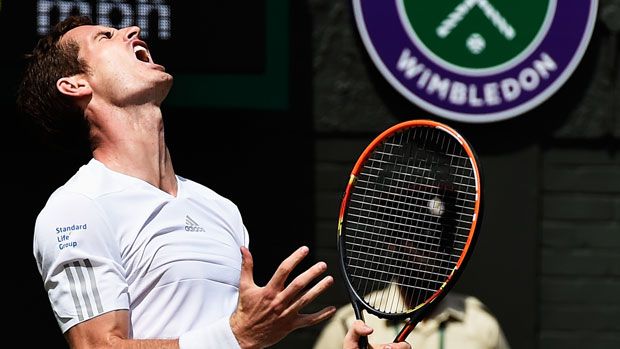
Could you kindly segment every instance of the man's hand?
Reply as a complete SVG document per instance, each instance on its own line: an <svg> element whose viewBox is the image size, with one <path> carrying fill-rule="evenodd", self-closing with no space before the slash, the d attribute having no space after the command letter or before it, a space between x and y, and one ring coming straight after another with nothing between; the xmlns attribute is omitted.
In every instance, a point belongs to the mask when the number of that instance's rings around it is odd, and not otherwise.
<svg viewBox="0 0 620 349"><path fill-rule="evenodd" d="M308 254L308 248L304 246L297 250L282 262L266 286L260 287L254 283L253 272L253 258L247 248L241 246L242 260L238 305L230 320L231 328L242 349L256 349L268 347L278 342L294 330L314 325L332 316L336 310L334 306L325 307L321 311L309 314L301 314L300 311L333 284L334 280L330 275L325 277L308 290L304 290L313 280L326 271L327 265L323 262L319 262L295 278L286 286L286 281L292 271Z"/></svg>
<svg viewBox="0 0 620 349"><path fill-rule="evenodd" d="M359 349L358 345L360 337L370 335L373 331L373 329L369 327L361 320L356 320L351 327L347 333L344 339L343 345L343 349ZM368 349L412 349L410 345L406 342L399 342L401 343L377 344L369 344Z"/></svg>

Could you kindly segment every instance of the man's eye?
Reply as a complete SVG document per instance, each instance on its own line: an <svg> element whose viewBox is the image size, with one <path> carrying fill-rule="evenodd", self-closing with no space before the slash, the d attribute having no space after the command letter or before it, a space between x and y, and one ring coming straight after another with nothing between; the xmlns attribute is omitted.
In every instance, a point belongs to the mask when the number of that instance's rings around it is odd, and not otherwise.
<svg viewBox="0 0 620 349"><path fill-rule="evenodd" d="M111 39L112 35L112 32L108 31L109 32L104 32L100 34L100 39L107 38L107 39Z"/></svg>

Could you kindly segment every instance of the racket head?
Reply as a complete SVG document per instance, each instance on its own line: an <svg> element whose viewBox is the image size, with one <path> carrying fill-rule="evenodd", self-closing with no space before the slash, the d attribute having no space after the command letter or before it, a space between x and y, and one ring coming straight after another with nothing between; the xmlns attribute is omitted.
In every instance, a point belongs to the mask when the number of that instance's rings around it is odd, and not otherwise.
<svg viewBox="0 0 620 349"><path fill-rule="evenodd" d="M390 127L373 140L358 159L351 173L341 204L338 223L338 253L340 257L340 270L357 317L363 319L361 308L379 317L389 319L409 319L409 329L399 338L404 339L408 333L454 285L473 251L482 215L482 180L478 157L471 145L454 129L437 121L421 119L406 121Z"/></svg>

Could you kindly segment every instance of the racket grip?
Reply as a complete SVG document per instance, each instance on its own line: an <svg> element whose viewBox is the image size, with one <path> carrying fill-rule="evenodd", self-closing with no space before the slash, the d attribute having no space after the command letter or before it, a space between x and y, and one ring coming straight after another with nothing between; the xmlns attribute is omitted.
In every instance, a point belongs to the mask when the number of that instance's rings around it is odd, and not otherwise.
<svg viewBox="0 0 620 349"><path fill-rule="evenodd" d="M358 345L359 349L367 349L368 347L368 337L366 336L362 336L359 338Z"/></svg>

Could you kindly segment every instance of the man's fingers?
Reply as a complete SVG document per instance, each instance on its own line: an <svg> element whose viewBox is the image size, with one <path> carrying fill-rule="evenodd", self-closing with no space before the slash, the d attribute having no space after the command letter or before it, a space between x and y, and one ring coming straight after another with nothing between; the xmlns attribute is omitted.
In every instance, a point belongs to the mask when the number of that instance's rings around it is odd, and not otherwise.
<svg viewBox="0 0 620 349"><path fill-rule="evenodd" d="M353 324L353 331L355 335L356 335L358 339L360 336L366 336L370 335L373 331L373 329L368 326L361 320L355 320Z"/></svg>
<svg viewBox="0 0 620 349"><path fill-rule="evenodd" d="M298 312L314 300L321 294L326 290L333 285L334 281L333 276L326 276L319 282L304 293L294 302L291 307L292 311ZM287 291L291 286L290 284L287 288Z"/></svg>
<svg viewBox="0 0 620 349"><path fill-rule="evenodd" d="M242 256L242 261L240 279L240 289L247 285L254 286L253 269L253 258L249 250L243 245L240 249Z"/></svg>
<svg viewBox="0 0 620 349"><path fill-rule="evenodd" d="M358 346L360 337L370 335L373 331L373 329L369 327L361 320L357 320L353 322L352 326L349 330L345 336L344 340L343 349L357 349L360 347Z"/></svg>
<svg viewBox="0 0 620 349"><path fill-rule="evenodd" d="M283 299L287 299L292 300L296 297L298 293L307 287L310 283L327 270L327 266L325 262L319 262L301 274L291 281L289 285L282 291L280 297ZM331 281L326 281L330 284L317 284L312 288L317 288L317 286L323 286L323 290L331 285L333 280Z"/></svg>
<svg viewBox="0 0 620 349"><path fill-rule="evenodd" d="M411 345L409 343L405 342L402 342L398 343L392 343L385 345L382 347L380 348L387 349L412 349Z"/></svg>
<svg viewBox="0 0 620 349"><path fill-rule="evenodd" d="M313 326L329 318L334 315L337 309L333 306L329 306L324 308L318 312L313 313L309 314L303 314L298 317L295 324L294 328L296 329L306 327Z"/></svg>
<svg viewBox="0 0 620 349"><path fill-rule="evenodd" d="M269 282L268 281L267 287L272 287L278 290L283 289L287 278L294 269L308 254L309 250L307 246L303 246L299 248L283 261L277 269Z"/></svg>
<svg viewBox="0 0 620 349"><path fill-rule="evenodd" d="M343 349L359 349L359 345L358 347L360 337L365 336L369 336L373 331L373 329L369 327L361 320L355 320L344 338ZM406 342L398 342L400 343L375 344L369 343L368 348L371 349L412 349L411 345Z"/></svg>

